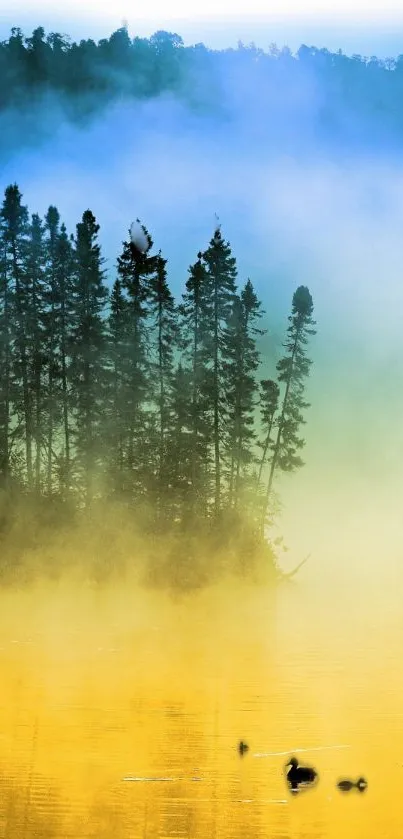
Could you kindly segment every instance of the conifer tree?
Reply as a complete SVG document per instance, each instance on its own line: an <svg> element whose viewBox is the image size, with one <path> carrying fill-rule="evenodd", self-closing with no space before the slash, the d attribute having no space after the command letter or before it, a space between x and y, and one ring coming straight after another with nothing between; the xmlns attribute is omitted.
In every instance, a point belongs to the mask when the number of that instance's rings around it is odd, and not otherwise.
<svg viewBox="0 0 403 839"><path fill-rule="evenodd" d="M166 260L159 254L156 261L156 272L150 279L149 294L149 302L150 324L153 331L155 360L154 364L158 383L156 400L158 412L158 504L161 511L162 496L167 479L166 464L166 437L172 414L171 401L171 394L173 371L173 361L175 345L177 334L176 309L174 299L168 285L166 267Z"/></svg>
<svg viewBox="0 0 403 839"><path fill-rule="evenodd" d="M74 308L73 289L74 267L73 236L69 237L64 223L62 223L56 244L56 291L59 311L57 332L59 340L59 357L60 369L62 428L63 449L59 465L59 476L61 488L66 492L70 491L71 479L71 431L73 399L69 373L71 362L71 338L74 325L73 320Z"/></svg>
<svg viewBox="0 0 403 839"><path fill-rule="evenodd" d="M5 207L4 202L0 215L0 362L0 486L7 488L10 481L11 428L12 366L13 342L14 335L12 318L13 310L13 292L12 277L10 269L10 263L9 244L7 232L7 221L3 214Z"/></svg>
<svg viewBox="0 0 403 839"><path fill-rule="evenodd" d="M256 345L256 336L264 333L255 325L261 317L261 304L258 300L250 280L248 280L239 297L235 298L227 332L227 360L225 364L227 384L226 388L229 426L226 443L229 453L229 505L237 507L240 499L241 481L242 470L254 461L253 442L255 438L254 423L254 415L257 387L255 376L259 363L259 352Z"/></svg>
<svg viewBox="0 0 403 839"><path fill-rule="evenodd" d="M107 465L109 477L112 481L111 492L121 495L124 490L124 472L126 465L128 430L131 419L127 409L130 404L130 386L132 367L129 321L130 313L128 300L123 290L121 281L118 277L114 283L110 298L110 312L108 320L108 332L109 348L108 353L110 374L109 378L107 418Z"/></svg>
<svg viewBox="0 0 403 839"><path fill-rule="evenodd" d="M173 521L180 521L184 527L194 522L195 510L192 476L193 448L193 420L191 396L193 379L191 370L184 367L180 362L173 374L171 398L172 416L167 433L167 497L165 501L165 505Z"/></svg>
<svg viewBox="0 0 403 839"><path fill-rule="evenodd" d="M309 337L317 334L314 329L315 323L312 316L313 310L313 303L311 295L307 287L299 286L293 296L291 314L289 318L288 336L284 345L286 352L285 356L277 362L278 380L286 386L280 415L276 421L277 433L273 449L262 521L263 529L271 492L276 468L290 472L302 466L303 461L298 453L303 447L305 441L299 434L299 428L305 421L302 412L310 406L304 399L305 383L312 361L307 358L305 350Z"/></svg>
<svg viewBox="0 0 403 839"><path fill-rule="evenodd" d="M279 385L274 380L268 379L260 381L260 388L261 426L264 436L264 440L260 445L262 449L262 455L260 461L257 484L260 484L264 467L266 463L267 455L271 450L275 416L277 412L279 403L280 391Z"/></svg>
<svg viewBox="0 0 403 839"><path fill-rule="evenodd" d="M56 359L57 355L57 305L59 296L57 286L57 251L60 217L56 207L50 206L45 217L45 228L47 235L46 245L47 255L47 286L46 290L47 304L45 313L47 362L47 477L47 494L52 494L52 474L55 416L57 405L56 389L57 367Z"/></svg>
<svg viewBox="0 0 403 839"><path fill-rule="evenodd" d="M143 495L144 491L146 462L150 454L149 440L146 433L149 425L146 406L153 396L155 388L150 376L150 360L148 352L149 336L149 324L146 318L149 314L148 303L150 279L155 273L157 265L157 257L147 255L153 244L151 237L145 227L141 226L149 246L145 253L138 249L129 238L123 245L123 250L118 259L118 276L128 299L126 361L124 379L123 401L125 413L125 485L130 492L136 496Z"/></svg>
<svg viewBox="0 0 403 839"><path fill-rule="evenodd" d="M27 321L30 302L29 278L27 274L27 256L29 224L27 207L22 205L22 196L16 183L6 188L1 212L4 249L4 287L11 293L13 302L12 314L14 339L13 370L8 369L9 381L12 387L12 401L18 428L24 441L27 488L32 488L33 478L32 446L34 429L33 416L32 393L29 386ZM10 418L10 407L8 407L8 423Z"/></svg>
<svg viewBox="0 0 403 839"><path fill-rule="evenodd" d="M204 349L211 359L210 375L205 378L206 393L211 407L213 432L214 470L214 506L215 516L221 512L221 472L222 464L221 441L226 414L224 392L224 376L223 363L228 351L226 329L231 315L236 293L236 279L237 275L236 260L232 255L229 243L224 241L218 226L203 257L206 273L205 319L210 323L210 330L203 333Z"/></svg>
<svg viewBox="0 0 403 839"><path fill-rule="evenodd" d="M103 262L100 247L97 241L99 227L91 210L86 210L83 215L82 221L77 224L74 250L75 270L73 289L73 327L71 333L71 380L75 395L75 410L76 430L75 435L76 463L84 481L84 497L86 506L90 504L94 491L94 479L99 461L103 436L104 400L106 385L106 328L104 314L108 293L104 280Z"/></svg>
<svg viewBox="0 0 403 839"><path fill-rule="evenodd" d="M26 303L25 328L27 359L27 368L29 396L32 408L33 440L35 444L35 489L39 493L41 486L41 474L42 452L44 440L44 420L46 397L44 378L46 366L52 363L45 350L44 342L45 334L45 286L46 259L44 243L44 227L38 214L33 214L29 230L30 238L28 245L26 269L26 290L27 298Z"/></svg>
<svg viewBox="0 0 403 839"><path fill-rule="evenodd" d="M209 356L206 350L206 340L210 326L207 319L206 305L207 285L207 275L206 268L202 261L202 254L199 252L197 262L188 269L189 276L186 283L186 290L182 296L182 302L179 307L180 323L180 348L185 367L180 366L176 383L177 388L186 380L189 405L189 431L192 439L191 450L190 497L190 507L194 512L197 506L205 511L207 500L206 494L207 490L206 472L209 460L208 449L212 439L209 418L206 379L208 375L208 366Z"/></svg>

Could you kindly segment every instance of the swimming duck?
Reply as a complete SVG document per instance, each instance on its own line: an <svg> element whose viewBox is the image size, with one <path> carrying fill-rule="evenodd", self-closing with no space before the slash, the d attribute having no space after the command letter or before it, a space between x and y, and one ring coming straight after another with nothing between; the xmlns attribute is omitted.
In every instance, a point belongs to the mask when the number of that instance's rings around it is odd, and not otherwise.
<svg viewBox="0 0 403 839"><path fill-rule="evenodd" d="M361 777L355 782L348 780L342 780L337 783L337 787L344 792L349 791L354 788L361 792L365 791L368 785L366 780Z"/></svg>
<svg viewBox="0 0 403 839"><path fill-rule="evenodd" d="M301 786L306 786L315 782L318 777L317 773L313 768L300 766L297 759L293 756L286 766L287 771L287 780L292 792L297 792Z"/></svg>
<svg viewBox="0 0 403 839"><path fill-rule="evenodd" d="M249 748L248 744L241 740L238 745L238 751L241 757L249 750Z"/></svg>

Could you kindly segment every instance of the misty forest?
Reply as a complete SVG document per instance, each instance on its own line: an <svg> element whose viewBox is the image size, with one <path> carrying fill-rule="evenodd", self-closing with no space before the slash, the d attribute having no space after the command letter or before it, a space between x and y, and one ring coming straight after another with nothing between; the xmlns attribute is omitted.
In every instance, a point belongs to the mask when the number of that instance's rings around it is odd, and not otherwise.
<svg viewBox="0 0 403 839"><path fill-rule="evenodd" d="M191 566L195 580L210 579L213 556L225 553L232 570L250 571L258 554L271 577L278 577L277 551L286 547L281 536L273 537L271 528L282 506L276 483L278 475L301 468L307 404L305 390L311 364L308 343L316 331L310 290L296 277L280 354L268 357L261 339L271 328L270 319L256 293L252 277L239 277L232 244L224 238L218 218L209 243L203 241L187 275L174 281L183 288L178 300L172 294L168 262L154 244L143 220L133 224L115 266L107 271L102 253L102 232L92 209L85 209L74 233L69 233L56 206L50 205L44 217L29 212L17 182L6 187L0 214L0 471L2 501L3 573L10 568L5 542L12 544L13 527L22 502L35 512L35 520L54 530L95 514L94 508L125 509L130 524L148 540L156 556L158 540L171 543L178 573L185 577ZM239 44L237 50L212 51L200 44L187 48L179 36L159 31L149 39L130 39L125 25L97 45L91 40L74 43L66 36L37 29L27 39L17 27L0 46L1 89L0 106L3 115L34 118L48 96L55 97L70 121L86 124L101 109L113 101L150 99L169 92L192 109L225 119L226 98L218 82L221 67L271 82L285 74L288 86L306 78L307 67L334 91L327 101L337 110L337 97L348 77L350 94L355 98L351 79L367 79L368 115L374 111L370 99L385 89L384 75L400 77L400 64L365 63L305 47L295 56L272 45L268 53ZM17 131L15 146L41 136L40 118L34 130ZM20 556L36 540L29 528L16 542ZM59 112L53 108L43 130L52 131ZM332 123L331 109L321 115L324 128ZM197 571L196 553L205 559ZM82 194L83 210L90 201Z"/></svg>
<svg viewBox="0 0 403 839"><path fill-rule="evenodd" d="M376 57L346 56L341 49L334 53L325 48L301 45L295 56L286 45L281 49L274 43L266 50L239 42L237 49L213 50L200 43L186 47L178 34L160 31L148 38L130 37L124 24L108 38L101 39L98 44L90 38L76 43L66 35L55 32L46 35L44 27L38 27L26 38L20 28L14 26L8 39L0 43L0 112L8 116L9 126L22 124L26 130L16 132L13 145L31 144L56 130L62 113L77 124L88 125L95 114L115 102L142 102L164 96L174 98L196 114L208 115L217 124L231 120L234 98L242 105L242 131L247 130L248 110L255 99L260 118L258 130L278 148L278 142L297 142L298 147L311 142L340 151L341 145L374 147L379 143L395 145L401 133L403 116L397 104L401 99L403 90L403 55L382 60ZM45 100L49 106L49 113L38 121L38 105ZM7 132L3 131L0 143L7 147Z"/></svg>
<svg viewBox="0 0 403 839"><path fill-rule="evenodd" d="M0 215L1 278L0 283L0 470L2 489L10 501L24 493L49 510L87 511L101 500L124 505L144 534L203 536L222 549L232 544L239 553L262 544L276 509L274 482L278 471L290 472L304 464L299 453L305 443L301 432L306 407L304 387L311 363L307 355L308 338L314 334L313 304L309 289L299 285L293 296L282 357L277 363L277 380L269 378L270 361L259 354L259 336L264 335L264 314L250 278L238 285L236 260L217 223L212 239L190 267L181 301L176 303L169 287L167 263L160 252L152 254L153 242L145 226L134 222L117 262L117 275L109 294L98 236L100 228L91 210L85 210L74 235L69 235L56 207L50 205L45 218L29 214L16 183L7 187ZM275 560L267 542L267 562Z"/></svg>

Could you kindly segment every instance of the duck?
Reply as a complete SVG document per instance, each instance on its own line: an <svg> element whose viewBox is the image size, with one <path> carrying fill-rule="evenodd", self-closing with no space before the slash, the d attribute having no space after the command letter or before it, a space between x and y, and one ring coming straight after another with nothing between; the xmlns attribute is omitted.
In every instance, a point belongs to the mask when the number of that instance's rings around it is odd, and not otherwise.
<svg viewBox="0 0 403 839"><path fill-rule="evenodd" d="M288 769L287 776L287 780L292 792L297 792L301 786L306 786L314 783L318 778L318 774L313 768L300 766L298 760L294 757L286 764L286 769Z"/></svg>
<svg viewBox="0 0 403 839"><path fill-rule="evenodd" d="M238 745L238 751L241 757L249 750L249 748L248 744L241 740Z"/></svg>
<svg viewBox="0 0 403 839"><path fill-rule="evenodd" d="M347 779L341 780L337 783L337 786L341 791L346 792L351 790L355 788L360 792L365 791L368 785L366 780L362 776L355 782Z"/></svg>

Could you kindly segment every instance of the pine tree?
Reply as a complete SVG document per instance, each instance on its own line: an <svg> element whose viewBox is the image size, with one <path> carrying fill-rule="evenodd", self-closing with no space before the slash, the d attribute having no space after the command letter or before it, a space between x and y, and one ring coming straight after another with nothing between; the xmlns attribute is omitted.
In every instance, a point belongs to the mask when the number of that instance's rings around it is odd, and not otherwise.
<svg viewBox="0 0 403 839"><path fill-rule="evenodd" d="M46 259L44 243L44 227L38 214L33 214L29 231L30 237L26 267L26 290L27 298L26 303L25 326L27 361L27 369L29 396L32 410L33 440L35 447L35 488L39 494L41 487L41 472L42 452L44 440L44 421L45 399L44 376L46 365L51 366L52 362L46 353L44 345L45 329L45 283Z"/></svg>
<svg viewBox="0 0 403 839"><path fill-rule="evenodd" d="M27 322L30 303L29 282L27 271L28 230L29 232L28 210L21 202L22 196L16 183L6 188L1 212L4 249L4 269L3 280L6 297L11 292L8 299L13 301L12 315L14 338L13 369L11 373L9 357L7 373L9 384L5 385L8 390L8 426L10 419L10 384L12 388L12 401L16 416L17 428L24 440L27 488L32 488L33 477L32 449L34 428L33 417L32 394L29 387Z"/></svg>
<svg viewBox="0 0 403 839"><path fill-rule="evenodd" d="M276 468L290 472L304 465L302 460L298 453L304 446L304 439L299 436L299 427L305 422L302 412L310 406L304 399L305 380L308 375L312 361L308 359L305 353L305 348L308 342L308 337L317 334L314 329L315 323L312 317L313 309L313 303L311 295L307 287L301 285L293 295L291 315L289 317L288 337L284 345L287 353L277 364L279 382L284 383L285 391L280 415L277 421L277 434L273 449L262 522L263 529L269 503Z"/></svg>
<svg viewBox="0 0 403 839"><path fill-rule="evenodd" d="M107 436L107 455L109 476L112 480L112 494L116 493L120 494L123 488L122 479L125 461L125 447L127 440L127 424L125 420L125 396L130 374L130 363L128 333L129 304L123 292L121 280L117 278L112 289L110 300L110 312L108 320L108 327L109 349L108 353L110 373Z"/></svg>
<svg viewBox="0 0 403 839"><path fill-rule="evenodd" d="M178 387L186 382L187 390L186 394L189 404L189 429L192 439L191 453L190 494L190 507L193 513L199 508L205 511L207 503L207 482L206 477L209 461L209 448L212 438L209 422L208 401L206 397L209 355L206 351L206 341L210 326L208 322L206 310L207 278L206 268L202 261L202 254L199 252L197 262L189 268L185 292L182 296L182 302L179 307L180 325L180 347L185 367L180 366L176 386L179 399Z"/></svg>
<svg viewBox="0 0 403 839"><path fill-rule="evenodd" d="M211 407L213 430L214 465L214 504L215 516L221 512L221 472L222 464L221 441L226 414L225 409L223 363L227 355L227 338L226 331L236 295L236 259L232 257L229 243L224 241L218 226L208 248L202 255L206 270L205 318L210 324L210 331L203 334L204 349L211 359L211 375L205 378L205 391Z"/></svg>
<svg viewBox="0 0 403 839"><path fill-rule="evenodd" d="M47 303L45 316L46 332L46 347L48 360L47 375L47 479L47 492L50 496L52 490L53 440L54 436L55 414L57 401L55 392L56 364L57 349L56 345L57 339L57 309L58 295L56 274L57 270L57 249L60 217L56 207L50 206L45 217L45 228L48 235L46 243L47 249L47 287L46 291Z"/></svg>
<svg viewBox="0 0 403 839"><path fill-rule="evenodd" d="M149 302L150 324L153 331L153 337L155 361L154 365L158 384L156 398L158 413L158 494L157 501L159 510L161 514L162 496L167 487L167 473L166 466L167 442L166 438L172 414L171 397L174 350L178 332L175 303L167 282L166 262L159 253L157 260L156 270L150 281L149 292Z"/></svg>
<svg viewBox="0 0 403 839"><path fill-rule="evenodd" d="M9 251L9 244L7 232L7 220L3 217L4 203L0 216L0 354L0 485L7 488L10 482L11 428L11 399L13 342L14 334L12 317L13 309L13 292L12 277L9 262L10 258Z"/></svg>
<svg viewBox="0 0 403 839"><path fill-rule="evenodd" d="M59 482L63 493L68 493L71 486L71 430L73 398L70 380L70 373L72 342L71 338L74 327L73 317L74 313L74 268L73 237L69 237L63 222L56 240L55 259L55 294L57 301L57 338L58 356L56 369L60 374L61 400L62 432L63 447L59 462Z"/></svg>
<svg viewBox="0 0 403 839"><path fill-rule="evenodd" d="M254 419L257 386L255 374L258 367L260 354L256 345L256 335L263 335L263 330L257 328L256 324L261 317L261 304L258 300L250 280L248 280L239 297L235 298L227 332L227 343L228 351L225 366L227 384L226 388L229 426L226 442L230 460L229 475L229 504L238 507L240 497L242 472L254 461L253 444L255 438Z"/></svg>
<svg viewBox="0 0 403 839"><path fill-rule="evenodd" d="M277 412L279 403L280 391L279 385L273 380L267 379L260 382L261 426L265 438L261 444L262 454L260 461L257 483L260 484L264 467L266 463L267 453L271 451L272 441L272 434L274 427L275 416Z"/></svg>
<svg viewBox="0 0 403 839"><path fill-rule="evenodd" d="M157 257L147 255L153 244L151 237L145 227L141 226L149 244L147 252L142 252L129 240L123 243L123 250L118 259L118 276L128 299L128 312L126 358L122 395L124 411L125 441L125 489L135 497L143 496L146 491L145 486L150 476L145 473L150 470L153 454L148 432L149 428L149 419L146 405L151 401L155 387L150 375L150 360L148 352L149 341L148 304L150 279L155 273L157 265Z"/></svg>
<svg viewBox="0 0 403 839"><path fill-rule="evenodd" d="M108 295L108 291L104 283L103 261L97 240L99 228L92 211L88 210L83 213L82 221L77 224L75 242L75 272L73 290L73 325L70 348L71 356L71 380L75 393L75 408L76 430L75 434L76 462L84 481L84 495L86 507L90 504L94 493L94 480L99 464L103 432L103 411L106 382L106 325L103 316Z"/></svg>
<svg viewBox="0 0 403 839"><path fill-rule="evenodd" d="M180 362L173 375L171 400L172 410L172 416L167 433L167 473L169 490L165 504L172 521L180 521L185 528L194 522L195 510L192 478L193 474L193 418L191 396L193 379L191 370L184 368Z"/></svg>
<svg viewBox="0 0 403 839"><path fill-rule="evenodd" d="M72 327L73 283L73 255L72 238L68 236L65 225L60 223L60 215L56 207L50 205L45 217L46 251L45 330L44 343L46 348L47 362L46 411L47 415L46 442L47 452L46 483L47 495L53 494L56 477L59 489L64 496L70 488L71 468L71 450L70 439L72 403L68 376L70 335Z"/></svg>

